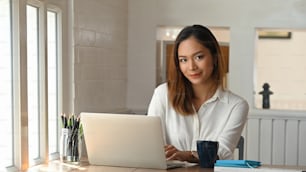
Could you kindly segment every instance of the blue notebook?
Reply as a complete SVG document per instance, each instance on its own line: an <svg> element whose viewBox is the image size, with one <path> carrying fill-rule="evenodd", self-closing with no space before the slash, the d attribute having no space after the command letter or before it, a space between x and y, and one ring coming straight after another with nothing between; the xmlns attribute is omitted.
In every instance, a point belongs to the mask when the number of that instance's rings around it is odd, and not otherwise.
<svg viewBox="0 0 306 172"><path fill-rule="evenodd" d="M231 167L248 168L255 168L261 166L261 162L257 161L249 160L217 160L215 164L215 166L224 167Z"/></svg>

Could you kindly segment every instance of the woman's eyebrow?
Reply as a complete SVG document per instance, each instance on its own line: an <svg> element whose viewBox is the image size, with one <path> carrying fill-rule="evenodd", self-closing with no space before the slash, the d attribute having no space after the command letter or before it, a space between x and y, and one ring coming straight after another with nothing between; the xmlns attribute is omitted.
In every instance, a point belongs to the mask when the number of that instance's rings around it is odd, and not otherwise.
<svg viewBox="0 0 306 172"><path fill-rule="evenodd" d="M204 52L201 50L198 51L192 54L192 56L202 53ZM181 58L179 57L184 58L182 57L186 58L188 56L186 55L178 55L178 58Z"/></svg>
<svg viewBox="0 0 306 172"><path fill-rule="evenodd" d="M194 55L199 54L204 52L201 50L200 50L198 51L197 52L192 55Z"/></svg>

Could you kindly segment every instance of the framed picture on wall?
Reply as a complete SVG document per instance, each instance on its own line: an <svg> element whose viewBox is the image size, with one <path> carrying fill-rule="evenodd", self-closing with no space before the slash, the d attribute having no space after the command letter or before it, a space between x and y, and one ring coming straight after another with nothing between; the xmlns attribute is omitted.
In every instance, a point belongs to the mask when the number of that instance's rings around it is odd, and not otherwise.
<svg viewBox="0 0 306 172"><path fill-rule="evenodd" d="M291 32L285 31L260 31L258 35L258 38L261 39L290 39L291 37Z"/></svg>

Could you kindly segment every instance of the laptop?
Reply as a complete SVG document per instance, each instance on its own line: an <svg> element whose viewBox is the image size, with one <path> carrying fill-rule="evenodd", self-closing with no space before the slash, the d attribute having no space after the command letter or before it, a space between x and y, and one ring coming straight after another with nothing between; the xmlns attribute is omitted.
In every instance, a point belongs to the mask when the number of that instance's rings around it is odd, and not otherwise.
<svg viewBox="0 0 306 172"><path fill-rule="evenodd" d="M183 167L186 163L178 161L172 162L174 161L167 162L164 151L164 143L160 118L155 116L150 116L130 114L91 113L86 112L81 112L81 120L83 127L85 140L89 163L93 165L118 166L121 167L147 168L164 169Z"/></svg>

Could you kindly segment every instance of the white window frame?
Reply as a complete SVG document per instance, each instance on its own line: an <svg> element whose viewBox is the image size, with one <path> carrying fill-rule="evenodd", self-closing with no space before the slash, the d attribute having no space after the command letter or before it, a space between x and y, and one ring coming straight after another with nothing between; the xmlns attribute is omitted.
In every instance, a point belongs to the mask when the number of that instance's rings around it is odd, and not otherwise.
<svg viewBox="0 0 306 172"><path fill-rule="evenodd" d="M48 142L48 135L46 131L47 131L48 127L47 117L47 113L46 108L47 110L46 80L46 68L45 70L46 62L46 44L47 40L46 33L46 9L44 3L38 0L27 0L27 5L30 5L38 8L38 24L39 30L38 29L39 48L39 64L38 68L39 72L39 97L39 130L38 132L40 136L39 137L39 156L37 159L33 160L29 160L29 165L36 165L45 162L46 160L45 158L48 151L48 147L46 147L46 146Z"/></svg>
<svg viewBox="0 0 306 172"><path fill-rule="evenodd" d="M62 112L62 55L62 11L58 7L51 5L47 5L45 1L35 0L12 0L12 13L12 45L13 67L13 99L14 103L13 114L14 114L13 121L14 138L13 153L13 167L7 167L8 171L26 170L29 166L28 134L27 87L27 37L26 14L26 8L27 4L40 7L39 14L39 21L40 25L39 27L44 29L39 31L40 52L40 62L39 67L40 77L40 102L41 106L40 111L40 154L40 158L35 161L33 165L46 162L50 159L55 159L59 157L59 152L49 157L48 142L48 115L47 106L48 108L47 99L47 71L46 64L47 56L46 52L47 38L47 9L58 12L58 78L59 82L58 89L58 111ZM58 130L58 138L59 136L59 128Z"/></svg>
<svg viewBox="0 0 306 172"><path fill-rule="evenodd" d="M9 165L14 165L14 159L15 155L14 154L15 150L14 143L15 143L14 136L15 129L14 122L14 102L15 101L13 97L12 97L11 101L12 103L12 107L10 117L12 119L11 124L12 136L11 140L13 145L12 146L12 164ZM13 68L14 64L13 57L13 34L11 30L9 37L10 37L11 40L10 41L11 47L10 45L11 57L11 67ZM12 9L13 4L12 0L8 0L9 4L10 25L10 29L12 30L13 26L12 20L13 22ZM10 166L6 167L0 167L0 171L1 170L5 169L9 171L11 170L15 170L17 169L13 166ZM11 92L11 96L13 96L15 90L14 89L15 83L12 83ZM14 81L14 74L12 71L11 75L11 76ZM14 71L13 70L13 69L10 70Z"/></svg>
<svg viewBox="0 0 306 172"><path fill-rule="evenodd" d="M14 166L6 168L9 171L14 171L18 169L25 170L28 166L28 145L27 122L28 118L27 113L27 83L26 79L27 73L26 64L27 58L26 43L26 36L27 32L26 27L26 1L12 0L12 35L13 69L14 84L13 92L14 106L13 110L14 118L13 123L14 121ZM25 39L20 39L21 37Z"/></svg>
<svg viewBox="0 0 306 172"><path fill-rule="evenodd" d="M53 12L57 14L57 80L58 78L57 87L57 91L58 95L57 100L57 109L58 113L62 112L63 111L62 104L62 80L62 65L61 61L62 57L62 16L62 10L56 6L48 4L47 7L47 11L49 11ZM50 152L49 155L49 159L51 160L58 159L60 155L59 152L59 140L61 132L61 125L59 124L59 120L57 120L57 141L58 139L57 146L57 152Z"/></svg>

